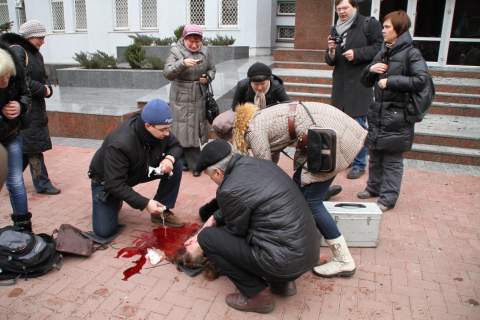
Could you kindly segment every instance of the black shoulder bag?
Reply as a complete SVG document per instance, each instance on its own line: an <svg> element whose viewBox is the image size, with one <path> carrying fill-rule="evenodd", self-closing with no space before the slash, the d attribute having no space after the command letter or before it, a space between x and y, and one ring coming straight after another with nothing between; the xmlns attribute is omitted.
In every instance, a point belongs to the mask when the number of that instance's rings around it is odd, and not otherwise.
<svg viewBox="0 0 480 320"><path fill-rule="evenodd" d="M214 96L213 89L211 84L212 80L210 76L207 73L206 100L206 118L209 123L212 124L214 119L219 115L219 108L214 98Z"/></svg>

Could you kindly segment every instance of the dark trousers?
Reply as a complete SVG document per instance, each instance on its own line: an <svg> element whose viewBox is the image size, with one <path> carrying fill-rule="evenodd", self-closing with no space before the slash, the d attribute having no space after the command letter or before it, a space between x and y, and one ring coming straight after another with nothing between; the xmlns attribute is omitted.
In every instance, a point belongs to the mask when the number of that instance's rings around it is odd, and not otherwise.
<svg viewBox="0 0 480 320"><path fill-rule="evenodd" d="M97 195L102 190L102 186L94 180L91 184L92 196L92 225L94 233L99 237L108 238L114 233L116 228L118 225L118 214L122 200L109 195L106 202L99 200ZM181 160L177 160L174 165L173 173L172 177L167 174L158 176L159 182L157 192L154 199L170 209L174 208L178 194L182 175L183 164Z"/></svg>
<svg viewBox="0 0 480 320"><path fill-rule="evenodd" d="M183 148L184 153L181 159L184 163L184 165L189 167L191 170L195 171L195 168L199 158L200 152L200 147L191 147L189 148Z"/></svg>
<svg viewBox="0 0 480 320"><path fill-rule="evenodd" d="M403 175L404 164L403 163L403 152L389 154L379 150L369 150L370 159L369 160L369 177L366 190L372 194L380 196L379 203L388 207L394 207L398 199L400 192Z"/></svg>
<svg viewBox="0 0 480 320"><path fill-rule="evenodd" d="M32 178L33 185L35 189L35 191L40 193L44 191L53 187L53 186L48 176L48 173L45 165L43 153L23 153L23 171L25 171L26 167L30 165L30 170Z"/></svg>
<svg viewBox="0 0 480 320"><path fill-rule="evenodd" d="M265 289L268 285L267 281L280 282L286 282L295 280L299 277L289 278L279 278L265 273L252 253L252 248L247 242L245 238L238 237L231 234L223 228L219 227L207 227L201 231L198 237L198 242L204 253L234 284L241 293L247 297L251 297Z"/></svg>

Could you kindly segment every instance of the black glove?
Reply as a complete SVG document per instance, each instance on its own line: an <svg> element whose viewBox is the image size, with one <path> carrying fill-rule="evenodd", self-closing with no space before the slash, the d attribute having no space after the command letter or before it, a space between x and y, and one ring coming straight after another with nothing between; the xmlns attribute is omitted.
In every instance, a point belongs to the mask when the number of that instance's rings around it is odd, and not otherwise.
<svg viewBox="0 0 480 320"><path fill-rule="evenodd" d="M219 207L216 199L215 198L203 206L199 209L199 215L202 220L202 221L206 222L213 214L213 213L219 209Z"/></svg>

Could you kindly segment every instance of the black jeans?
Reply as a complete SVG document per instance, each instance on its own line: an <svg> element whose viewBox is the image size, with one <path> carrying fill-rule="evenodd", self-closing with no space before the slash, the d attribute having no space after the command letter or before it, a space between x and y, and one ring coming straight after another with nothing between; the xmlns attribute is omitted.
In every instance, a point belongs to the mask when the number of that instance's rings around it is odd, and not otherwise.
<svg viewBox="0 0 480 320"><path fill-rule="evenodd" d="M267 281L282 282L294 281L299 277L287 278L280 278L270 275L265 272L252 253L252 248L245 238L238 237L231 234L223 228L219 227L207 227L201 231L198 237L198 242L204 253L235 285L242 294L247 297L251 297L268 287Z"/></svg>
<svg viewBox="0 0 480 320"><path fill-rule="evenodd" d="M23 153L23 172L29 164L32 178L33 185L35 189L35 191L39 193L43 192L48 189L52 188L53 186L48 176L48 173L45 165L43 153Z"/></svg>

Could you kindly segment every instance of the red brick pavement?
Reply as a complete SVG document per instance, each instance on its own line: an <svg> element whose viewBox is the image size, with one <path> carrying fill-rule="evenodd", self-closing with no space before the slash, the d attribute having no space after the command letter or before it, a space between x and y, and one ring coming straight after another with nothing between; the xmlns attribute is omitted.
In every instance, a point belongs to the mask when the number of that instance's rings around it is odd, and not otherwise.
<svg viewBox="0 0 480 320"><path fill-rule="evenodd" d="M248 314L231 309L225 305L225 295L235 291L233 284L224 277L209 283L201 276L190 278L169 265L161 268L145 269L127 281L122 281L123 273L135 259L115 258L118 250L112 248L94 253L91 258L67 257L61 271L52 270L43 277L20 282L15 286L0 289L0 319L7 319L200 319L462 319L480 319L480 177L414 170L405 170L402 194L396 208L384 214L379 248L351 248L358 270L354 277L346 279L322 279L308 272L297 281L298 295L288 298L275 296L276 309L268 315ZM91 201L89 183L86 172L95 149L55 146L53 150L45 153L48 170L55 185L63 190L58 196L39 195L34 192L29 174L24 174L35 231L50 233L62 223L70 223L84 230L91 230ZM197 213L199 206L214 197L216 186L204 175L195 179L190 172L184 174L175 213L189 222L198 222ZM116 241L115 248L123 248L132 244L136 230L151 230L157 226L151 223L147 212L141 212L124 205L119 218L128 225ZM355 194L364 188L367 177L356 180L346 180L346 171L337 176L336 183L343 186L344 191L332 201L359 201ZM0 193L0 225L8 225L11 208L5 187ZM156 182L135 187L143 195L154 196L156 189ZM292 175L291 160L283 157L279 165ZM321 249L325 253L331 254L328 249Z"/></svg>

